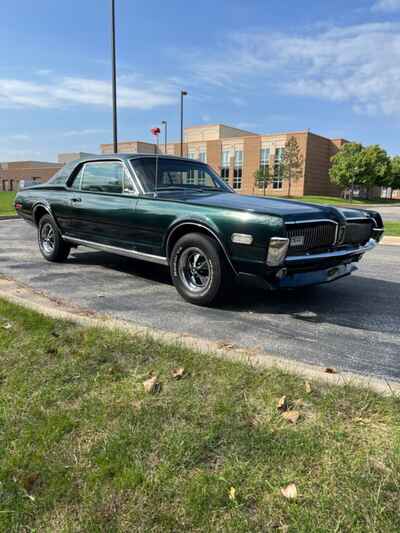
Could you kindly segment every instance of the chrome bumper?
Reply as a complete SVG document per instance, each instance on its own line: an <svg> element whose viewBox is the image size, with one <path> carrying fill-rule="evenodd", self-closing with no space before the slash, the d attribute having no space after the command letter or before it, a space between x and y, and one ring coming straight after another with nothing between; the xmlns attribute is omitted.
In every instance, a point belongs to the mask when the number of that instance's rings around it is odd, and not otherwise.
<svg viewBox="0 0 400 533"><path fill-rule="evenodd" d="M300 263L317 261L326 259L341 258L345 259L346 258L363 254L368 251L372 250L376 246L377 242L373 239L369 239L368 243L355 249L350 249L340 250L318 254L310 254L299 256L287 256L284 263L286 265L292 265L295 263Z"/></svg>

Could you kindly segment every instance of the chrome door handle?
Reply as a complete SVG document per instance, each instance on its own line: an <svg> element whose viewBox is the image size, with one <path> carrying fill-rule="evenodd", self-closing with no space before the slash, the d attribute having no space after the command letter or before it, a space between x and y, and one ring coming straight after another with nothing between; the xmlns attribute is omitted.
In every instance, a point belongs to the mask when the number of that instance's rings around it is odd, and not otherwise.
<svg viewBox="0 0 400 533"><path fill-rule="evenodd" d="M77 198L73 198L71 199L71 203L78 203L82 201L82 199L78 197Z"/></svg>

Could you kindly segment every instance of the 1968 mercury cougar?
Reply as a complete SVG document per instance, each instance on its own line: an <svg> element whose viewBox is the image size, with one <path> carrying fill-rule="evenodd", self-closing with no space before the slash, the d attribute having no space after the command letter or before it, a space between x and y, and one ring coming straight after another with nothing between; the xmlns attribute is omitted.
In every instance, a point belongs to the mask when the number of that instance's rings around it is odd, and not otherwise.
<svg viewBox="0 0 400 533"><path fill-rule="evenodd" d="M201 305L210 305L234 278L252 278L262 282L266 288L292 288L332 281L348 275L356 269L355 263L381 239L384 230L381 216L376 212L308 204L295 201L236 194L208 165L194 160L169 156L117 154L83 159L68 163L47 183L27 188L17 194L15 206L20 216L37 226L39 249L47 261L64 261L73 247L84 246L168 266L176 289L187 301Z"/></svg>

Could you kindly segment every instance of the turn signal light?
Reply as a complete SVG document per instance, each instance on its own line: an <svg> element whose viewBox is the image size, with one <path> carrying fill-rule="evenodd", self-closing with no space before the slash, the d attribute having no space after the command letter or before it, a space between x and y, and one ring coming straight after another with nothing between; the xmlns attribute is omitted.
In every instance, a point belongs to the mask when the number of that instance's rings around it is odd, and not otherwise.
<svg viewBox="0 0 400 533"><path fill-rule="evenodd" d="M289 246L289 238L274 237L270 239L268 250L267 261L267 265L272 267L276 267L281 265L286 257Z"/></svg>

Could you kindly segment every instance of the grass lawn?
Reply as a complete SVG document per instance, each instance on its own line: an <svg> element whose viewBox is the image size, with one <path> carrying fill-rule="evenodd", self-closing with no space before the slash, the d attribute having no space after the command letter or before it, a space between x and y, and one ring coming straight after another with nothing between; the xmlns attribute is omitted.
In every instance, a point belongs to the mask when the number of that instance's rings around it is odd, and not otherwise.
<svg viewBox="0 0 400 533"><path fill-rule="evenodd" d="M358 199L354 199L352 203L349 201L339 197L323 196L305 196L301 197L290 197L293 199L311 203L318 203L325 204L353 206L370 204L373 205L383 205L400 204L400 200L392 200L380 199L382 198L372 200Z"/></svg>
<svg viewBox="0 0 400 533"><path fill-rule="evenodd" d="M147 337L134 337L124 333L88 329L43 317L0 300L0 531L181 532L243 532L285 531L310 533L315 531L392 532L400 530L399 498L400 482L400 399L384 398L368 391L311 384L311 392L301 379L276 370L262 370L161 344ZM283 394L301 416L296 424L288 422L276 407ZM143 383L153 372L163 385L157 394L145 393ZM298 498L288 500L280 491L294 482ZM176 380L170 375L174 367L185 367L184 379Z"/></svg>
<svg viewBox="0 0 400 533"><path fill-rule="evenodd" d="M0 217L2 216L15 215L14 202L14 201L16 194L15 192L0 192Z"/></svg>
<svg viewBox="0 0 400 533"><path fill-rule="evenodd" d="M394 221L386 221L384 225L385 225L385 235L392 236L400 236L400 222Z"/></svg>

